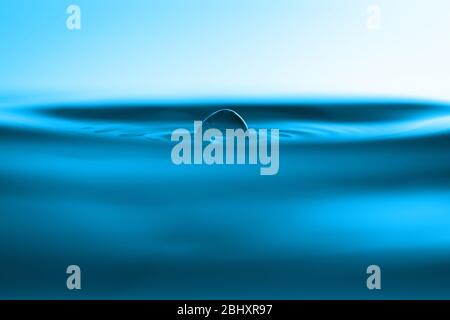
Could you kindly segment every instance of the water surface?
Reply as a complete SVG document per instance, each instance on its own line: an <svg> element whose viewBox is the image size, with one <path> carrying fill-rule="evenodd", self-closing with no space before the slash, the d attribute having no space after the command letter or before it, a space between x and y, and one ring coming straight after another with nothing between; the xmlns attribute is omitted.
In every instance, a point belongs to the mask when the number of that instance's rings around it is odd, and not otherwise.
<svg viewBox="0 0 450 320"><path fill-rule="evenodd" d="M450 298L450 108L446 104L418 101L299 100L278 102L144 103L95 103L1 107L0 112L0 298L145 298L158 299L265 298L277 299L318 298ZM280 128L280 170L276 176L260 176L258 166L177 166L172 163L170 133L177 128L192 128L193 122L224 108L230 108L238 112L250 128ZM365 270L370 263L382 267L382 291L367 291ZM82 291L67 291L65 268L75 263L82 268Z"/></svg>

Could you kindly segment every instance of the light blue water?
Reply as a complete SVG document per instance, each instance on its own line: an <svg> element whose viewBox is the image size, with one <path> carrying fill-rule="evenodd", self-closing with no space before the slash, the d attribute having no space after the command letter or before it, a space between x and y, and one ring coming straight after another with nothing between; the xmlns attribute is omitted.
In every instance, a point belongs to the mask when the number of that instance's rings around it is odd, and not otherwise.
<svg viewBox="0 0 450 320"><path fill-rule="evenodd" d="M268 103L260 101L195 103L85 104L1 108L0 116L0 298L151 298L155 299L268 298L450 298L450 107L443 104L412 101L299 100ZM279 174L274 176L260 176L258 166L176 166L172 164L170 133L178 127L191 128L194 120L201 120L223 107L235 109L251 128L279 128L281 133ZM366 267L375 263L382 268L382 290L377 293L366 289ZM67 291L65 268L75 263L82 268L82 291Z"/></svg>

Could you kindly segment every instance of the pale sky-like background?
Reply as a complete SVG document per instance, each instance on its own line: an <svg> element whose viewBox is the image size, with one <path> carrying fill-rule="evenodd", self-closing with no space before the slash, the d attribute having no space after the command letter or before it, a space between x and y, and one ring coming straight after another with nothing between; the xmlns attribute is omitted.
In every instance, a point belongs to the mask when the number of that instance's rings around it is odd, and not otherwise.
<svg viewBox="0 0 450 320"><path fill-rule="evenodd" d="M0 96L35 94L58 94L63 97L88 96L92 98L222 97L263 96L386 96L421 98L450 101L450 0L307 0L72 0L1 0L0 5ZM72 3L81 7L81 30L69 31L66 27L66 9ZM377 31L369 30L366 25L368 16L367 7L376 3L381 9L381 29Z"/></svg>

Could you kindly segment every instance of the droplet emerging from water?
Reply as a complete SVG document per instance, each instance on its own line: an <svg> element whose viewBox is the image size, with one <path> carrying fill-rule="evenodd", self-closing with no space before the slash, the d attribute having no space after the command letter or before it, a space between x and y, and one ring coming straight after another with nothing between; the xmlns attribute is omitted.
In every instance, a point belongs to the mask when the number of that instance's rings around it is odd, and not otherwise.
<svg viewBox="0 0 450 320"><path fill-rule="evenodd" d="M220 129L223 133L227 129L240 129L247 130L247 125L243 118L235 111L230 109L222 109L213 113L206 118L203 122L203 131L211 128Z"/></svg>

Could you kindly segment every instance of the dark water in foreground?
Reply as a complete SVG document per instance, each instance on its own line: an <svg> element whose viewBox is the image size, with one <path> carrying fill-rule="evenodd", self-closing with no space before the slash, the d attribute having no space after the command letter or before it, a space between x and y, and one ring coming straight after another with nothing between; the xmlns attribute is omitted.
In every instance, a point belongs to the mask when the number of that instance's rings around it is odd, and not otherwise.
<svg viewBox="0 0 450 320"><path fill-rule="evenodd" d="M0 114L0 298L151 298L155 299L266 298L450 298L450 107L440 104L413 102L338 102L319 103L179 105L100 105L2 108ZM193 120L201 120L222 107L231 107L240 114L251 128L279 128L281 133L279 174L274 176L260 176L258 166L178 166L172 165L170 133L178 127L192 128ZM82 291L67 291L65 269L70 263L82 267ZM374 292L366 289L366 267L375 263L382 268L382 291Z"/></svg>

